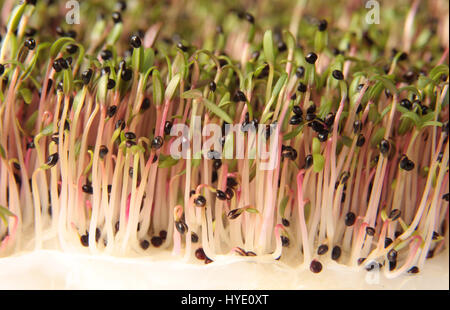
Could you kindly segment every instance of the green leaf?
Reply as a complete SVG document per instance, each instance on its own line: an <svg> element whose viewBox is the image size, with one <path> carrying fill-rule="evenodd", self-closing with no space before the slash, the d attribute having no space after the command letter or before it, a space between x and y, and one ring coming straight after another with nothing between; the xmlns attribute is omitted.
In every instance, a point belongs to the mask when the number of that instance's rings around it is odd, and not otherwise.
<svg viewBox="0 0 450 310"><path fill-rule="evenodd" d="M435 126L442 127L443 125L444 124L438 121L428 121L423 123L422 123L420 127L423 128L429 126Z"/></svg>
<svg viewBox="0 0 450 310"><path fill-rule="evenodd" d="M379 76L374 76L373 79L376 80L380 81L386 89L387 89L392 93L390 94L394 94L398 93L398 91L394 83L389 76L381 76L377 75Z"/></svg>
<svg viewBox="0 0 450 310"><path fill-rule="evenodd" d="M289 201L289 196L284 196L280 204L279 213L280 211L280 216L283 217L284 217L285 210L287 205L288 199Z"/></svg>
<svg viewBox="0 0 450 310"><path fill-rule="evenodd" d="M115 24L107 39L107 45L109 45L113 46L117 42L121 35L123 27L123 23L121 22L116 24Z"/></svg>
<svg viewBox="0 0 450 310"><path fill-rule="evenodd" d="M245 211L249 213L258 214L259 212L257 209L249 207L245 208Z"/></svg>
<svg viewBox="0 0 450 310"><path fill-rule="evenodd" d="M223 110L215 104L207 99L203 97L202 101L203 103L209 110L220 118L228 123L232 124L233 122L232 118Z"/></svg>
<svg viewBox="0 0 450 310"><path fill-rule="evenodd" d="M192 89L187 91L186 91L182 93L182 98L189 99L198 99L202 97L202 92L198 89Z"/></svg>
<svg viewBox="0 0 450 310"><path fill-rule="evenodd" d="M8 226L7 218L5 217L13 217L17 216L13 213L7 208L1 205L0 206L0 216L2 219L6 227L7 226Z"/></svg>
<svg viewBox="0 0 450 310"><path fill-rule="evenodd" d="M30 104L32 99L32 92L27 88L21 88L19 91L20 94L23 99L24 100L26 104Z"/></svg>
<svg viewBox="0 0 450 310"><path fill-rule="evenodd" d="M320 153L320 149L321 147L319 139L316 137L314 137L312 143L312 153L314 154L318 154Z"/></svg>
<svg viewBox="0 0 450 310"><path fill-rule="evenodd" d="M176 89L180 81L181 77L180 73L178 73L171 79L166 89L165 94L165 100L171 100L174 95Z"/></svg>
<svg viewBox="0 0 450 310"><path fill-rule="evenodd" d="M24 13L26 6L26 2L24 1L21 5L17 6L14 8L12 13L11 13L7 29L8 29L8 32L13 33L16 31L19 24Z"/></svg>
<svg viewBox="0 0 450 310"><path fill-rule="evenodd" d="M288 133L283 136L283 139L284 141L289 140L297 136L302 130L304 126L304 124L298 125L295 129Z"/></svg>
<svg viewBox="0 0 450 310"><path fill-rule="evenodd" d="M43 129L40 133L41 136L49 136L53 134L53 123L50 123L50 124L43 128Z"/></svg>
<svg viewBox="0 0 450 310"><path fill-rule="evenodd" d="M159 168L167 168L171 167L175 165L179 162L179 159L176 159L171 156L167 156L161 157L161 153L158 165Z"/></svg>
<svg viewBox="0 0 450 310"><path fill-rule="evenodd" d="M325 163L325 159L323 155L319 154L313 154L313 168L314 172L318 173L318 172L322 171L323 168Z"/></svg>
<svg viewBox="0 0 450 310"><path fill-rule="evenodd" d="M386 128L382 127L380 128L378 128L378 129L372 137L371 139L371 143L372 147L376 147L381 141L384 137L385 132Z"/></svg>
<svg viewBox="0 0 450 310"><path fill-rule="evenodd" d="M5 159L6 158L6 154L4 149L2 145L0 143L0 156Z"/></svg>
<svg viewBox="0 0 450 310"><path fill-rule="evenodd" d="M152 76L153 78L153 101L156 105L160 105L162 104L163 92L163 86L162 82L161 77L158 70L153 70Z"/></svg>
<svg viewBox="0 0 450 310"><path fill-rule="evenodd" d="M272 64L275 62L274 45L273 41L272 32L271 30L267 30L264 35L263 42L263 48L266 61Z"/></svg>

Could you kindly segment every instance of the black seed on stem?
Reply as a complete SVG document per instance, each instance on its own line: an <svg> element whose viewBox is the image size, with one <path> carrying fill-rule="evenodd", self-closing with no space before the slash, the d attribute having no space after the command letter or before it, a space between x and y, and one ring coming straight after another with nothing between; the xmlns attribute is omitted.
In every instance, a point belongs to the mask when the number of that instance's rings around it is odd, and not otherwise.
<svg viewBox="0 0 450 310"><path fill-rule="evenodd" d="M401 211L398 209L394 209L390 212L389 217L389 219L392 221L394 221L398 219L401 215Z"/></svg>
<svg viewBox="0 0 450 310"><path fill-rule="evenodd" d="M313 156L310 154L306 156L305 159L305 164L304 169L306 169L310 168L313 164Z"/></svg>
<svg viewBox="0 0 450 310"><path fill-rule="evenodd" d="M412 104L411 101L405 98L406 99L402 99L400 102L400 106L405 108L409 110L413 109L412 108Z"/></svg>
<svg viewBox="0 0 450 310"><path fill-rule="evenodd" d="M188 51L188 47L184 46L182 42L178 42L176 46L181 50L184 52L187 52Z"/></svg>
<svg viewBox="0 0 450 310"><path fill-rule="evenodd" d="M400 168L406 171L410 171L414 169L415 165L412 161L408 159L408 157L404 155L401 159L400 162Z"/></svg>
<svg viewBox="0 0 450 310"><path fill-rule="evenodd" d="M163 142L164 142L162 137L158 136L157 136L152 140L151 147L152 149L156 150L161 148L163 144Z"/></svg>
<svg viewBox="0 0 450 310"><path fill-rule="evenodd" d="M390 147L390 142L384 139L382 140L381 141L379 145L380 151L383 155L387 155L387 152L388 154Z"/></svg>
<svg viewBox="0 0 450 310"><path fill-rule="evenodd" d="M254 24L255 21L253 15L251 15L251 14L247 12L243 15L245 15L245 18L249 23Z"/></svg>
<svg viewBox="0 0 450 310"><path fill-rule="evenodd" d="M199 207L204 207L206 204L206 198L203 196L201 195L197 197L194 200L194 204Z"/></svg>
<svg viewBox="0 0 450 310"><path fill-rule="evenodd" d="M449 197L450 199L449 195L450 195L449 193L447 193L443 195L442 198L444 200L448 202L449 202Z"/></svg>
<svg viewBox="0 0 450 310"><path fill-rule="evenodd" d="M311 52L312 53L308 53L305 58L306 62L308 62L310 64L314 64L317 60L318 57L317 56L315 53Z"/></svg>
<svg viewBox="0 0 450 310"><path fill-rule="evenodd" d="M78 46L75 44L69 44L68 46L67 44L66 51L70 54L75 54L78 50Z"/></svg>
<svg viewBox="0 0 450 310"><path fill-rule="evenodd" d="M320 273L322 270L322 265L319 261L315 260L313 260L310 265L310 268L311 272L316 273Z"/></svg>
<svg viewBox="0 0 450 310"><path fill-rule="evenodd" d="M304 77L305 72L305 68L303 66L299 66L296 70L295 75L296 73L297 78L299 78L299 79Z"/></svg>
<svg viewBox="0 0 450 310"><path fill-rule="evenodd" d="M319 246L317 252L318 255L323 255L328 252L328 246L324 244L323 244Z"/></svg>
<svg viewBox="0 0 450 310"><path fill-rule="evenodd" d="M233 98L234 101L237 102L246 102L247 100L246 96L245 95L242 91L238 90L235 94Z"/></svg>
<svg viewBox="0 0 450 310"><path fill-rule="evenodd" d="M133 71L129 68L124 69L121 73L121 78L125 81L129 81L131 80L133 75Z"/></svg>
<svg viewBox="0 0 450 310"><path fill-rule="evenodd" d="M107 85L107 89L112 89L114 88L116 84L114 80L112 79L108 79Z"/></svg>
<svg viewBox="0 0 450 310"><path fill-rule="evenodd" d="M107 110L107 116L111 118L112 117L116 114L117 110L117 106L115 105L111 105L113 106L109 106Z"/></svg>
<svg viewBox="0 0 450 310"><path fill-rule="evenodd" d="M307 87L304 83L300 82L297 88L298 91L303 93L307 91Z"/></svg>
<svg viewBox="0 0 450 310"><path fill-rule="evenodd" d="M283 42L279 42L277 46L279 52L283 52L287 50L287 47L285 43Z"/></svg>
<svg viewBox="0 0 450 310"><path fill-rule="evenodd" d="M177 221L176 223L175 221L175 226L177 230L180 234L184 234L188 228L186 224L185 223L181 221Z"/></svg>
<svg viewBox="0 0 450 310"><path fill-rule="evenodd" d="M121 15L120 13L116 11L117 12L113 12L112 14L112 18L114 23L121 23L122 21Z"/></svg>
<svg viewBox="0 0 450 310"><path fill-rule="evenodd" d="M393 262L397 260L398 252L394 249L392 249L388 252L387 257L390 262Z"/></svg>
<svg viewBox="0 0 450 310"><path fill-rule="evenodd" d="M231 200L234 196L234 192L232 188L228 187L225 192L227 196L227 200Z"/></svg>
<svg viewBox="0 0 450 310"><path fill-rule="evenodd" d="M5 68L3 64L0 64L0 76L3 75L3 74L5 70Z"/></svg>
<svg viewBox="0 0 450 310"><path fill-rule="evenodd" d="M385 238L385 240L384 247L387 248L391 243L392 245L393 241L391 238Z"/></svg>
<svg viewBox="0 0 450 310"><path fill-rule="evenodd" d="M108 149L105 145L101 145L100 147L99 154L100 158L104 158L107 154L108 153Z"/></svg>
<svg viewBox="0 0 450 310"><path fill-rule="evenodd" d="M407 272L410 274L415 274L419 273L419 268L416 266L414 266L410 268Z"/></svg>
<svg viewBox="0 0 450 310"><path fill-rule="evenodd" d="M112 58L113 55L111 51L109 50L102 50L100 54L100 57L105 61L106 61Z"/></svg>
<svg viewBox="0 0 450 310"><path fill-rule="evenodd" d="M328 25L327 21L323 19L324 20L320 20L318 26L318 30L321 31L321 32L326 30Z"/></svg>
<svg viewBox="0 0 450 310"><path fill-rule="evenodd" d="M132 35L129 40L130 44L133 48L137 48L141 47L141 39L136 35Z"/></svg>
<svg viewBox="0 0 450 310"><path fill-rule="evenodd" d="M90 81L93 73L92 69L88 69L82 73L81 78L83 82L84 86L85 85L89 84Z"/></svg>
<svg viewBox="0 0 450 310"><path fill-rule="evenodd" d="M302 116L303 114L303 112L300 106L296 105L294 106L293 107L293 112L295 115Z"/></svg>
<svg viewBox="0 0 450 310"><path fill-rule="evenodd" d="M367 235L372 236L374 236L375 232L375 229L372 227L366 227L366 231Z"/></svg>
<svg viewBox="0 0 450 310"><path fill-rule="evenodd" d="M363 146L365 142L365 138L364 135L360 134L358 137L356 144L356 146L361 147Z"/></svg>
<svg viewBox="0 0 450 310"><path fill-rule="evenodd" d="M300 115L294 115L290 118L289 123L291 125L298 125L303 121L303 117Z"/></svg>
<svg viewBox="0 0 450 310"><path fill-rule="evenodd" d="M150 106L150 100L148 98L144 98L141 105L140 110L143 111L147 110Z"/></svg>
<svg viewBox="0 0 450 310"><path fill-rule="evenodd" d="M195 257L200 260L205 260L206 258L206 256L204 252L203 248L198 248L195 252Z"/></svg>
<svg viewBox="0 0 450 310"><path fill-rule="evenodd" d="M209 84L209 88L213 93L216 89L216 83L213 81L212 80Z"/></svg>
<svg viewBox="0 0 450 310"><path fill-rule="evenodd" d="M54 153L50 155L49 155L47 159L46 164L47 166L51 167L55 166L58 161L59 157L58 153Z"/></svg>
<svg viewBox="0 0 450 310"><path fill-rule="evenodd" d="M136 139L136 134L133 132L126 132L124 135L126 139L132 140Z"/></svg>
<svg viewBox="0 0 450 310"><path fill-rule="evenodd" d="M222 200L222 201L227 199L227 197L225 193L225 192L222 191L218 189L216 191L216 198L220 200Z"/></svg>
<svg viewBox="0 0 450 310"><path fill-rule="evenodd" d="M34 50L34 49L36 46L36 41L32 38L27 38L25 41L24 45L30 50Z"/></svg>
<svg viewBox="0 0 450 310"><path fill-rule="evenodd" d="M338 70L334 70L332 73L332 75L335 79L339 80L343 80L344 78L342 71Z"/></svg>
<svg viewBox="0 0 450 310"><path fill-rule="evenodd" d="M282 222L283 226L288 227L290 226L290 223L287 219L283 218L282 217Z"/></svg>

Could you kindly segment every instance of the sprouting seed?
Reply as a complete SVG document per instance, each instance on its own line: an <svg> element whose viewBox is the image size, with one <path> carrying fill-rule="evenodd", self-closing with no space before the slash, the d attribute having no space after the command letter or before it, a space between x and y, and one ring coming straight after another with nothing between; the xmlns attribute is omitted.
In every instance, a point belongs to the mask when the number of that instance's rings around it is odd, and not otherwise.
<svg viewBox="0 0 450 310"><path fill-rule="evenodd" d="M186 224L182 221L177 221L176 223L175 221L175 226L177 230L180 234L184 234L187 230L188 228Z"/></svg>
<svg viewBox="0 0 450 310"><path fill-rule="evenodd" d="M36 46L36 41L32 38L27 38L25 41L24 45L30 50L34 50Z"/></svg>
<svg viewBox="0 0 450 310"><path fill-rule="evenodd" d="M238 209L234 209L228 212L227 217L232 220L235 219L241 215L243 211L243 209L239 208Z"/></svg>
<svg viewBox="0 0 450 310"><path fill-rule="evenodd" d="M93 73L92 69L88 69L82 73L81 77L84 85L90 84L89 83L90 81Z"/></svg>
<svg viewBox="0 0 450 310"><path fill-rule="evenodd" d="M343 80L344 78L342 71L338 70L334 70L332 73L332 75L335 79L339 80Z"/></svg>
<svg viewBox="0 0 450 310"><path fill-rule="evenodd" d="M405 154L401 159L400 162L400 168L406 171L410 171L414 169L415 165Z"/></svg>
<svg viewBox="0 0 450 310"><path fill-rule="evenodd" d="M152 140L151 147L152 149L156 150L161 148L163 144L163 142L164 142L162 137L158 136L157 136Z"/></svg>
<svg viewBox="0 0 450 310"><path fill-rule="evenodd" d="M372 236L374 236L375 232L375 229L372 227L366 227L366 231L367 235Z"/></svg>
<svg viewBox="0 0 450 310"><path fill-rule="evenodd" d="M216 191L216 195L217 199L222 200L222 201L227 199L226 193L218 189Z"/></svg>
<svg viewBox="0 0 450 310"><path fill-rule="evenodd" d="M199 207L204 207L206 204L206 198L204 196L200 195L194 199L194 204Z"/></svg>
<svg viewBox="0 0 450 310"><path fill-rule="evenodd" d="M136 35L132 35L130 38L130 45L134 48L138 48L140 47L142 43L141 44L141 39Z"/></svg>
<svg viewBox="0 0 450 310"><path fill-rule="evenodd" d="M321 31L321 32L326 30L328 25L327 21L323 19L319 21L318 26L318 30Z"/></svg>
<svg viewBox="0 0 450 310"><path fill-rule="evenodd" d="M133 75L133 71L129 68L124 69L126 70L122 70L121 75L122 80L126 81L130 81L131 80Z"/></svg>
<svg viewBox="0 0 450 310"><path fill-rule="evenodd" d="M450 194L448 193L447 193L443 195L442 198L444 200L448 202L449 200L449 198Z"/></svg>
<svg viewBox="0 0 450 310"><path fill-rule="evenodd" d="M121 15L120 13L116 11L117 12L113 12L112 15L113 22L117 24L117 23L121 23L122 21Z"/></svg>
<svg viewBox="0 0 450 310"><path fill-rule="evenodd" d="M140 110L143 111L147 110L150 106L150 100L148 98L144 98L142 102Z"/></svg>
<svg viewBox="0 0 450 310"><path fill-rule="evenodd" d="M213 162L213 169L216 170L220 169L222 165L222 163L221 159L214 159Z"/></svg>

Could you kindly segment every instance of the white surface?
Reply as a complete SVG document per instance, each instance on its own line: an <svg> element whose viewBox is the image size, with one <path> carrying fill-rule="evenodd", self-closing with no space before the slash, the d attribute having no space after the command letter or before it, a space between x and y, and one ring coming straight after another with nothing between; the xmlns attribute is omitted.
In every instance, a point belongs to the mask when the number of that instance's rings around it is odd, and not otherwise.
<svg viewBox="0 0 450 310"><path fill-rule="evenodd" d="M121 258L83 254L70 254L52 250L44 250L28 253L24 253L0 259L0 289L444 289L449 290L449 267L448 252L427 261L423 270L418 275L406 275L388 281L381 273L377 282L375 272L357 271L332 263L324 263L324 270L318 274L313 274L307 269L289 267L279 262L256 263L240 257L223 257L210 265L186 263L165 253L161 253L143 258Z"/></svg>

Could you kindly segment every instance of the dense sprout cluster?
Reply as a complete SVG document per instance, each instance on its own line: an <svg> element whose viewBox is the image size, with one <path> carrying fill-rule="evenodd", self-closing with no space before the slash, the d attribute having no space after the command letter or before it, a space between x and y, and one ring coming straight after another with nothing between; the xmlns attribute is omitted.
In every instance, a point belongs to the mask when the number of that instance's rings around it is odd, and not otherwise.
<svg viewBox="0 0 450 310"><path fill-rule="evenodd" d="M268 259L299 263L318 274L328 258L343 264L372 270L383 267L387 277L419 272L426 260L448 246L448 130L448 3L444 1L397 1L380 5L380 24L367 22L368 9L358 1L337 2L321 1L161 1L80 1L80 24L67 24L64 1L4 1L1 11L0 98L0 255L5 256L22 249L46 247L54 239L62 250L85 246L93 253L152 255L156 248L170 249L174 254L211 263L220 255L241 255L253 260ZM188 159L171 157L172 129L186 123L191 129L215 123L223 129L217 141L224 149L209 149L205 157L196 158L190 148ZM279 138L270 156L276 159L274 169L260 169L266 159L252 156L260 141L274 138ZM223 158L222 153L243 144L245 150L243 158ZM238 132L226 134L226 124L239 124ZM263 128L263 135L255 135L256 128Z"/></svg>

